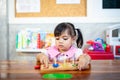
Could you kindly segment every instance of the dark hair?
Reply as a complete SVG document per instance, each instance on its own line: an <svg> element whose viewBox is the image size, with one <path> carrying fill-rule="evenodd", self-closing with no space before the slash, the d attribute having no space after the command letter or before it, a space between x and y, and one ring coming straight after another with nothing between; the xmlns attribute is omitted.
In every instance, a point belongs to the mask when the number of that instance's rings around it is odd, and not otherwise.
<svg viewBox="0 0 120 80"><path fill-rule="evenodd" d="M64 31L68 30L68 34L72 37L76 36L77 35L78 35L78 37L76 41L78 49L79 48L81 48L83 44L83 37L81 32L80 29L75 29L74 25L72 23L64 22L59 24L58 24L55 29L54 32L54 36L56 37L61 35ZM76 33L77 30L77 34ZM76 30L76 31L75 32L75 30Z"/></svg>

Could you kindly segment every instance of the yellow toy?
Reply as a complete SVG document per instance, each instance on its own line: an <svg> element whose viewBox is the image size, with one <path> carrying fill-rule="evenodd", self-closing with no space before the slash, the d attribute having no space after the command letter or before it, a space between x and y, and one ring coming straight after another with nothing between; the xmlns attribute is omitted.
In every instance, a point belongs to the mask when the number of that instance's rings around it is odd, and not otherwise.
<svg viewBox="0 0 120 80"><path fill-rule="evenodd" d="M52 46L55 42L54 35L53 33L47 33L46 35L45 44L45 48Z"/></svg>

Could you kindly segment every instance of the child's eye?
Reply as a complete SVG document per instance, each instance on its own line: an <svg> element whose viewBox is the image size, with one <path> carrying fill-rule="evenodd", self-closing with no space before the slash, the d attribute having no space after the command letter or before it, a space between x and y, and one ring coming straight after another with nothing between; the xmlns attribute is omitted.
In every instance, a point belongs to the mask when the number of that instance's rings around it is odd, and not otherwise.
<svg viewBox="0 0 120 80"><path fill-rule="evenodd" d="M64 40L68 40L68 38L63 38Z"/></svg>
<svg viewBox="0 0 120 80"><path fill-rule="evenodd" d="M59 38L56 38L56 40L59 40Z"/></svg>

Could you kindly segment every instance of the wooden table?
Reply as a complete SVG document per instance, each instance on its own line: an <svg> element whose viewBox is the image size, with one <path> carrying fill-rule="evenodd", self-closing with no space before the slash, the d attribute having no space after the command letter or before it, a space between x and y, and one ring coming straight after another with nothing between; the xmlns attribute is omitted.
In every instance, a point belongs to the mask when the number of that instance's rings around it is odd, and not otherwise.
<svg viewBox="0 0 120 80"><path fill-rule="evenodd" d="M120 80L120 60L93 60L91 63L91 68L90 70L80 71L65 71L53 72L55 71L51 72L41 72L40 70L36 70L34 69L35 63L36 62L30 61L32 62L24 61L0 61L0 80L45 80L42 77L43 74L50 73L69 73L73 75L73 78L68 80Z"/></svg>

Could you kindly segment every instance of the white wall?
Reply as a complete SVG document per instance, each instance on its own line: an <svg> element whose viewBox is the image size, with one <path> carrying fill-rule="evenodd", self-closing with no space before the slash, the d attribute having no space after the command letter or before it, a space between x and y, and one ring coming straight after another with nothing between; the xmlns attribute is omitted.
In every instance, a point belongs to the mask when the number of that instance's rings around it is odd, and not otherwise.
<svg viewBox="0 0 120 80"><path fill-rule="evenodd" d="M8 38L7 27L7 21L6 8L6 0L0 0L0 60L6 60L7 58L7 52L8 54L7 49L8 49L7 46L7 38L8 40L7 36Z"/></svg>
<svg viewBox="0 0 120 80"><path fill-rule="evenodd" d="M25 28L38 28L38 27L42 29L43 30L49 31L53 31L54 27L60 22L66 21L71 22L78 28L80 28L83 34L84 39L84 43L85 45L86 41L91 39L93 40L99 37L99 38L103 38L105 41L105 30L110 26L116 24L120 24L120 17L113 17L115 18L107 17L107 18L92 16L88 15L87 17L78 17L56 18L45 18L31 19L33 18L25 19L16 19L14 16L14 14L11 14L15 11L12 11L11 8L13 8L13 4L12 6L14 0L8 0L11 4L10 6L10 3L8 7L5 6L7 5L6 0L0 0L0 11L1 9L0 16L0 28L1 26L0 33L0 38L1 36L0 45L0 59L7 59L7 55L9 55L10 60L35 60L35 55L37 54L29 53L17 53L15 47L15 38L17 31L22 29ZM98 1L99 3L99 0L87 0L89 1L87 2L91 1L92 4L92 1ZM9 15L6 14L6 13L9 8L10 10L8 11ZM89 12L93 10L93 9L89 8L92 10L89 10L88 14L90 14ZM8 19L6 18L9 18L9 22L8 24ZM93 5L89 5L89 7L91 6ZM13 12L11 13L9 12ZM7 31L8 30L10 31Z"/></svg>

